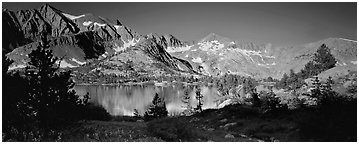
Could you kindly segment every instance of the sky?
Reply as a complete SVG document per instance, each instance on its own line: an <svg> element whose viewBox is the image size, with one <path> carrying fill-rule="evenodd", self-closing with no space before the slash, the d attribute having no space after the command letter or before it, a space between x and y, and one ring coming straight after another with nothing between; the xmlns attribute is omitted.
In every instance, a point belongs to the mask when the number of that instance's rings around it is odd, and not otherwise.
<svg viewBox="0 0 359 144"><path fill-rule="evenodd" d="M209 34L214 33L235 40L249 41L263 44L270 43L276 46L287 46L298 45L313 42L331 37L336 37L357 40L357 3L302 3L297 2L279 3L266 3L262 2L256 3L232 2L218 3L219 2L197 3L176 3L172 2L162 3L158 2L146 3L103 2L105 3L91 2L87 3L81 2L57 2L59 3L48 3L58 9L68 14L77 15L88 13L108 18L115 20L118 19L125 25L141 34L157 33L162 34L171 34L183 41L197 41ZM14 11L28 9L35 9L40 7L46 3L27 3L2 3L2 7Z"/></svg>

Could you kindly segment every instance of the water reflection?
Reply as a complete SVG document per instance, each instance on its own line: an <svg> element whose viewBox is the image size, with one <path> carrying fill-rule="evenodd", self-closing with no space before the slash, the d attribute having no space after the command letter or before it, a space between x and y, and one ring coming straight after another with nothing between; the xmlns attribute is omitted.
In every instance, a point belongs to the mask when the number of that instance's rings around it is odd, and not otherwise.
<svg viewBox="0 0 359 144"><path fill-rule="evenodd" d="M197 101L195 97L195 86L178 86L160 87L152 85L142 86L115 86L93 85L78 85L74 88L77 94L83 95L89 92L91 98L90 101L96 104L102 105L111 115L133 115L134 109L138 110L139 114L143 115L145 111L151 104L155 93L158 93L160 97L163 97L166 103L167 110L168 110L170 115L176 115L184 111L187 107L183 101L184 95L188 95L189 99L189 105L193 107L197 106ZM217 107L216 101L218 98L217 91L215 88L202 86L200 88L203 95L203 109L213 108Z"/></svg>

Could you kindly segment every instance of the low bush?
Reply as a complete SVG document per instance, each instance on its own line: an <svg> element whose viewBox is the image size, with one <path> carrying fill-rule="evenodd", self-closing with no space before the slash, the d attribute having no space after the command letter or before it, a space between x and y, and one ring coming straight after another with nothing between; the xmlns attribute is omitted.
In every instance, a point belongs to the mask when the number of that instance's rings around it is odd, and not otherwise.
<svg viewBox="0 0 359 144"><path fill-rule="evenodd" d="M283 111L288 109L287 105L281 104L281 102L279 98L272 92L263 92L263 91L259 94L260 96L260 108L265 112L275 113L278 112Z"/></svg>
<svg viewBox="0 0 359 144"><path fill-rule="evenodd" d="M150 134L154 136L162 139L166 141L192 141L196 139L197 137L195 133L194 134L193 129L190 125L179 118L165 118L161 119L157 119L152 121L148 123L148 127L147 129Z"/></svg>
<svg viewBox="0 0 359 144"><path fill-rule="evenodd" d="M101 106L97 105L93 103L90 103L85 106L84 107L81 114L82 114L82 118L86 120L100 120L107 121L111 119L111 117L109 113L108 113L106 109Z"/></svg>
<svg viewBox="0 0 359 144"><path fill-rule="evenodd" d="M300 129L300 133L303 139L306 139L310 141L356 141L357 131L356 132L357 124L357 111L356 106L357 108L356 98L338 97L327 97L321 101L321 105L315 108L310 108L301 113L299 120Z"/></svg>

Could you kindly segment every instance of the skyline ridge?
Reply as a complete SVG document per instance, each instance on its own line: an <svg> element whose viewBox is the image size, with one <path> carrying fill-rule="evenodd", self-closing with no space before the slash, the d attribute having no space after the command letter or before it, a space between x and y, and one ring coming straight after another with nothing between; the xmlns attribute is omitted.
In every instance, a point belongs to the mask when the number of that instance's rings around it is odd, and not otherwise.
<svg viewBox="0 0 359 144"><path fill-rule="evenodd" d="M356 3L251 3L185 3L163 3L159 2L155 3L131 3L127 2L113 3L70 3L66 2L58 3L47 3L61 11L75 16L90 13L94 15L103 17L114 20L118 19L124 24L130 27L141 34L157 33L166 34L171 34L184 41L195 41L199 40L210 33L215 33L236 40L251 41L256 43L267 44L269 43L275 46L292 46L307 43L332 37L356 40L356 13L352 13L356 8ZM3 7L13 11L21 9L38 8L46 3L3 3ZM186 11L179 8L187 8Z"/></svg>

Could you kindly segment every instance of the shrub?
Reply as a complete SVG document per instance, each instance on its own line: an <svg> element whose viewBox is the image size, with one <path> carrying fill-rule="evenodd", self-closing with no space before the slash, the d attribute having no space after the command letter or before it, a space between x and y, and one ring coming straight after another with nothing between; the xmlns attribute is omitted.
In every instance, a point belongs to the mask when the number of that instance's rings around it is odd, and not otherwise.
<svg viewBox="0 0 359 144"><path fill-rule="evenodd" d="M356 137L357 133L356 129L357 123L357 102L356 98L351 97L347 96L341 96L337 93L332 90L329 81L325 84L320 83L316 77L315 82L315 86L311 93L312 97L318 98L318 106L309 108L302 116L301 120L299 122L301 130L301 136L307 139L315 141L356 141Z"/></svg>
<svg viewBox="0 0 359 144"><path fill-rule="evenodd" d="M276 96L273 92L267 92L269 93L262 91L260 94L260 100L261 106L260 106L262 110L266 111L265 112L269 111L271 112L281 110L287 109L286 105L281 104L281 102L279 98L277 97Z"/></svg>
<svg viewBox="0 0 359 144"><path fill-rule="evenodd" d="M301 136L306 139L313 141L356 141L356 137L357 133L356 129L357 125L357 120L356 113L357 115L356 103L356 99L352 98L340 97L329 97L322 100L326 102L324 102L318 107L309 109L306 113L301 116L302 117L299 123L300 124Z"/></svg>
<svg viewBox="0 0 359 144"><path fill-rule="evenodd" d="M197 137L193 131L191 130L194 129L182 120L183 119L177 118L163 118L165 119L160 119L154 120L148 123L148 129L147 127L148 132L152 134L153 136L158 137L166 141L192 141Z"/></svg>
<svg viewBox="0 0 359 144"><path fill-rule="evenodd" d="M85 106L84 107L81 114L82 115L82 119L91 120L98 120L107 121L111 119L111 117L109 113L108 113L106 109L101 106L91 103L90 103Z"/></svg>
<svg viewBox="0 0 359 144"><path fill-rule="evenodd" d="M12 139L19 141L40 141L45 139L44 136L48 136L47 133L53 131L53 129L61 128L63 125L71 123L81 119L81 111L88 101L85 99L80 99L78 95L76 95L74 90L72 90L74 83L71 78L71 71L63 71L59 69L58 58L53 57L51 50L49 48L48 42L45 37L42 37L42 41L39 47L31 52L28 56L30 61L25 69L24 77L19 75L15 76L11 76L6 73L9 65L9 63L5 61L6 67L3 71L6 77L5 81L10 83L9 87L16 87L16 89L4 89L4 102L6 105L3 110L10 112L5 114L4 130L3 140L6 141ZM26 133L33 134L30 137L21 133Z"/></svg>

